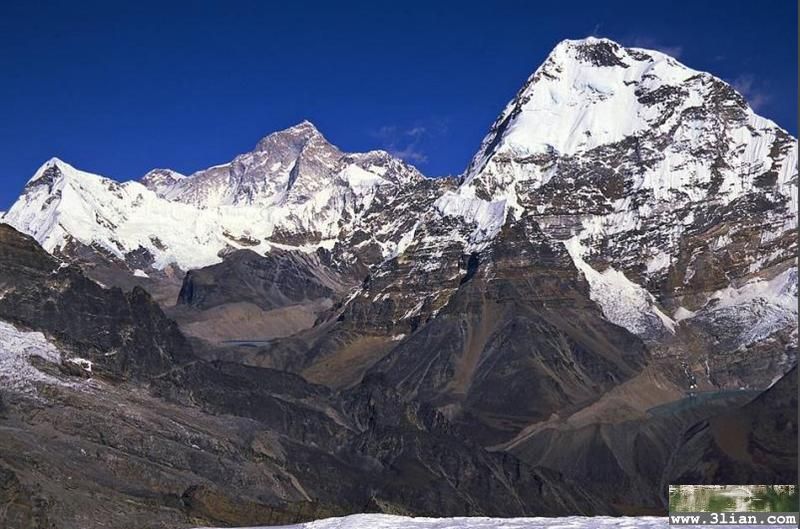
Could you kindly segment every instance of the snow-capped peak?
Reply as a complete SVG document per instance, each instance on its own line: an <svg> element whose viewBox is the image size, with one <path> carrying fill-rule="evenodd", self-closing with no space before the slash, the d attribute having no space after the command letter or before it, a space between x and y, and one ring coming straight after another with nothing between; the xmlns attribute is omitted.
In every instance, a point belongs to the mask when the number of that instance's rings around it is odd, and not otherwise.
<svg viewBox="0 0 800 529"><path fill-rule="evenodd" d="M66 168L73 169L70 165L60 159L56 157L52 157L41 165L27 182L29 184L37 181L43 178L48 171L58 167L59 165Z"/></svg>
<svg viewBox="0 0 800 529"><path fill-rule="evenodd" d="M25 193L31 192L29 190L46 184L50 188L62 186L65 182L72 181L79 181L87 179L102 178L97 175L76 169L75 167L59 158L53 157L46 161L37 169L32 177L27 181Z"/></svg>
<svg viewBox="0 0 800 529"><path fill-rule="evenodd" d="M298 150L311 143L317 144L320 147L334 148L316 127L314 124L309 121L305 120L297 124L288 128L274 132L263 138L257 145L255 151L271 150L279 146L290 146Z"/></svg>
<svg viewBox="0 0 800 529"><path fill-rule="evenodd" d="M100 176L82 171L57 158L51 158L42 165L28 182L21 196L3 217L3 221L36 238L48 251L52 251L66 243L71 236L79 237L89 232L94 224L108 224L102 213L103 208L115 208L114 199L118 197L125 185ZM96 195L106 195L105 199ZM99 199L97 204L93 203L95 199Z"/></svg>
<svg viewBox="0 0 800 529"><path fill-rule="evenodd" d="M465 181L469 181L482 171L492 157L504 153L517 157L555 154L570 155L621 140L651 126L661 109L654 109L640 101L642 94L665 85L677 85L699 74L661 52L624 47L608 39L590 37L582 40L566 40L559 43L497 119L465 174ZM700 103L697 98L689 103Z"/></svg>
<svg viewBox="0 0 800 529"><path fill-rule="evenodd" d="M160 168L151 170L142 177L140 181L144 186L160 195L175 186L180 181L188 177L174 170Z"/></svg>
<svg viewBox="0 0 800 529"><path fill-rule="evenodd" d="M797 153L796 142L775 124L754 114L739 93L717 77L691 69L660 51L624 47L608 39L591 37L560 42L495 121L463 176L461 193L469 200L503 201L519 215L526 210L521 192L529 195L548 183L564 163L578 166L591 155L603 160L594 166L607 172L620 172L619 157L608 158L613 150L622 155L633 148L636 165L625 169L631 187L646 189L662 200L683 193L693 200L702 200L710 193L727 202L750 191L760 170L775 173L777 191L787 197L797 190L791 185Z"/></svg>

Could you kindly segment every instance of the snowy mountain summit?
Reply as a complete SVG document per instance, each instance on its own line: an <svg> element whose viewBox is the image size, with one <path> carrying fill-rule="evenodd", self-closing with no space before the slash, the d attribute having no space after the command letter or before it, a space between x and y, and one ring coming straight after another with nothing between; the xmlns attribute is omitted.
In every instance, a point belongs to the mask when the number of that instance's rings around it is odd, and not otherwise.
<svg viewBox="0 0 800 529"><path fill-rule="evenodd" d="M755 115L738 92L712 75L692 70L661 52L623 47L609 40L593 38L562 41L495 121L465 173L462 193L490 200L505 200L515 212L532 210L539 214L564 208L552 195L540 200L530 197L565 172L582 173L582 164L593 163L594 181L607 189L581 189L581 207L607 211L614 209L612 187L650 194L657 201L687 200L697 202L711 198L726 203L760 187L771 187L772 192L788 197L796 191L795 172L797 154L796 141L772 122ZM577 174L570 174L558 181L565 195ZM787 206L796 208L793 200Z"/></svg>
<svg viewBox="0 0 800 529"><path fill-rule="evenodd" d="M342 154L336 147L330 144L310 122L305 121L288 129L271 134L260 141L253 151L237 156L233 161L198 172L187 178L177 178L164 182L155 180L153 173L144 176L143 183L162 197L204 208L232 205L245 206L256 205L267 208L293 202L299 204L322 188L334 183L334 169Z"/></svg>

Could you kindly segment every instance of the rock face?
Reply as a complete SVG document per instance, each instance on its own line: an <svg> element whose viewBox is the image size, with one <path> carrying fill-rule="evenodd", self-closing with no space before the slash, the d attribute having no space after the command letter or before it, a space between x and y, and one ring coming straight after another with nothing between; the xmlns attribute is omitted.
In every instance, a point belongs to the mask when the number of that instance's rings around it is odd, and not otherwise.
<svg viewBox="0 0 800 529"><path fill-rule="evenodd" d="M221 264L187 273L178 297L178 303L202 309L207 309L233 301L248 301L266 310L281 307L289 304L322 298L332 298L339 292L346 290L348 285L336 272L325 265L326 252L321 249L313 255L299 252L273 251L263 257L249 250L240 250L231 255Z"/></svg>
<svg viewBox="0 0 800 529"><path fill-rule="evenodd" d="M431 406L415 403L404 403L398 394L387 386L384 378L369 378L356 389L345 393L345 399L356 407L356 420L362 427L362 433L355 441L355 450L380 462L386 471L377 477L376 484L399 478L405 480L411 477L421 488L398 487L392 496L382 496L375 500L380 504L399 506L413 505L431 513L446 511L474 515L483 512L503 513L522 512L531 509L530 498L536 497L543 503L536 507L548 515L560 512L614 508L593 498L576 485L557 473L529 467L508 454L493 454L484 451L462 431L454 427ZM431 497L453 498L446 507L431 505ZM480 498L494 498L492 505L484 505ZM492 476L489 480L484 473L488 471Z"/></svg>
<svg viewBox="0 0 800 529"><path fill-rule="evenodd" d="M354 279L334 268L329 251L319 248L314 254L298 251L275 250L262 256L250 250L239 250L228 255L222 263L204 268L190 271L185 275L176 306L168 311L186 333L213 343L260 341L291 335L313 326L321 314L330 308L354 283Z"/></svg>
<svg viewBox="0 0 800 529"><path fill-rule="evenodd" d="M672 483L686 483L690 484L757 483L793 484L797 482L798 390L797 368L795 367L766 391L740 409L728 410L696 424L687 430L678 449L672 458L668 473Z"/></svg>
<svg viewBox="0 0 800 529"><path fill-rule="evenodd" d="M417 328L372 369L383 373L410 398L420 398L446 410L454 418L473 422L483 441L494 443L508 438L529 423L545 419L564 408L588 402L638 372L646 362L645 348L637 338L607 321L589 297L589 287L563 246L546 237L533 220L525 219L505 225L489 247L470 257L454 291L435 317Z"/></svg>
<svg viewBox="0 0 800 529"><path fill-rule="evenodd" d="M0 445L0 508L29 523L42 513L77 521L112 458L120 467L109 500L121 516L176 525L275 523L364 510L414 514L555 514L563 512L663 512L665 480L796 479L796 453L786 448L797 434L789 413L798 405L785 394L797 351L797 141L776 125L754 114L740 94L714 76L691 69L661 53L592 38L560 43L493 124L468 168L459 178L431 179L385 152L343 153L307 121L270 135L233 161L188 175L157 168L138 182L119 183L51 159L40 168L2 220L25 234L0 225L0 317L15 351L0 359L25 378L4 400L13 436ZM36 488L46 473L82 475L79 488ZM81 470L59 456L72 443L100 456ZM11 464L30 436L52 444ZM102 392L74 379L101 374ZM783 380L746 407L744 402L786 374ZM103 434L84 434L82 424L97 424ZM768 405L783 412L754 411Z"/></svg>
<svg viewBox="0 0 800 529"><path fill-rule="evenodd" d="M753 398L753 392L733 390L685 397L668 372L668 367L652 361L645 371L603 395L600 399L576 411L564 410L521 431L515 438L491 449L509 452L530 464L556 470L573 479L580 475L581 483L595 495L611 503L623 513L633 515L663 513L668 507L665 484L670 484L668 468L686 430L698 422L725 411L737 408Z"/></svg>
<svg viewBox="0 0 800 529"><path fill-rule="evenodd" d="M160 308L142 288L134 288L130 293L117 289L105 289L84 275L77 269L64 265L46 252L31 238L4 224L0 226L0 318L18 325L44 332L73 349L80 358L90 362L94 371L117 377L142 376L161 372L191 357L191 349L175 323L166 317Z"/></svg>

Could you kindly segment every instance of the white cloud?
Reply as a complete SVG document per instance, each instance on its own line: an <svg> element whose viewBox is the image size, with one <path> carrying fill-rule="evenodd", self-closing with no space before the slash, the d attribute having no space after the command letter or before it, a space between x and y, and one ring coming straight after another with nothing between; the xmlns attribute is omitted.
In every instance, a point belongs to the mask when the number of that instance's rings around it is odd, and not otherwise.
<svg viewBox="0 0 800 529"><path fill-rule="evenodd" d="M653 38L644 36L639 36L632 39L631 40L629 45L634 47L641 48L652 49L661 52L674 58L679 59L683 53L683 47L678 45L666 45Z"/></svg>
<svg viewBox="0 0 800 529"><path fill-rule="evenodd" d="M387 148L387 151L394 156L402 159L408 162L417 163L425 163L428 159L426 154L412 145L409 145L404 148L399 150L397 149Z"/></svg>
<svg viewBox="0 0 800 529"><path fill-rule="evenodd" d="M447 125L444 119L432 118L423 123L418 122L409 127L399 127L395 125L385 125L372 134L380 139L383 148L392 155L412 163L424 163L429 159L423 147L425 142L432 137L442 135L447 132Z"/></svg>
<svg viewBox="0 0 800 529"><path fill-rule="evenodd" d="M754 111L758 111L769 101L770 97L765 91L758 87L758 83L752 75L744 74L734 79L731 83L734 89L742 95Z"/></svg>

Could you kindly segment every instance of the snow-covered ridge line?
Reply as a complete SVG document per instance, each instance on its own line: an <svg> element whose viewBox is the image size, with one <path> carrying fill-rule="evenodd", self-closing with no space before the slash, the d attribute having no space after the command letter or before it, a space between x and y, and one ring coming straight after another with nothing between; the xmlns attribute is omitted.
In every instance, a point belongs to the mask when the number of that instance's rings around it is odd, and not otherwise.
<svg viewBox="0 0 800 529"><path fill-rule="evenodd" d="M50 252L57 252L74 242L100 248L121 260L131 253L145 251L152 257L152 268L161 269L173 264L185 270L217 263L225 250L247 248L263 253L275 247L312 251L319 247L330 248L343 232L351 232L378 195L391 195L426 178L413 167L383 151L349 154L342 153L327 141L311 123L304 122L294 127L269 135L260 142L254 151L238 156L234 161L186 176L167 169L152 170L140 181L121 182L79 170L57 158L50 159L32 176L19 199L3 217L3 221L32 236ZM388 256L397 249L386 245L383 251Z"/></svg>

